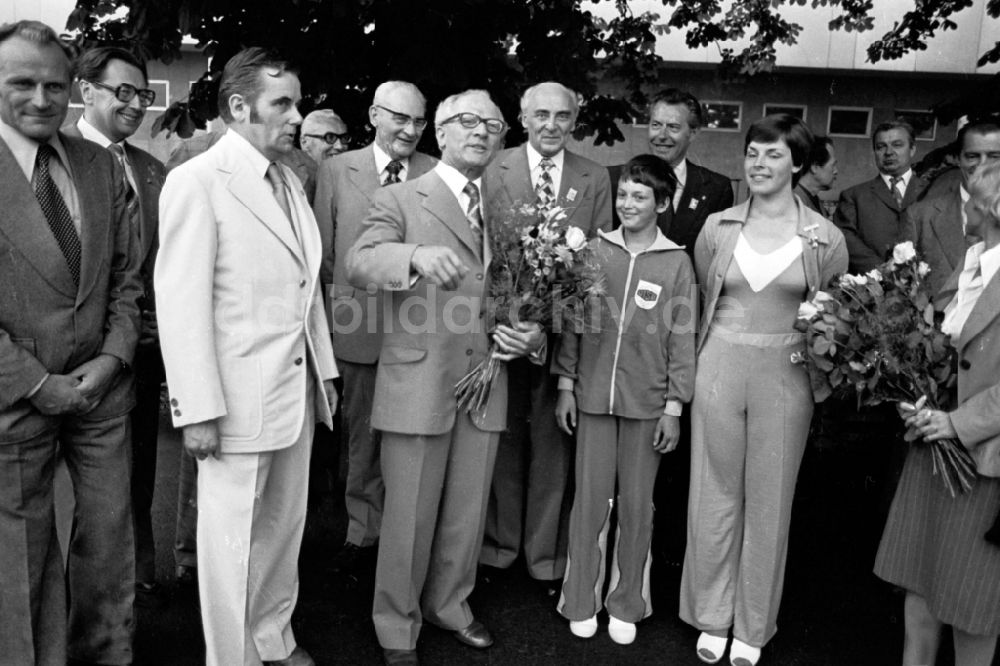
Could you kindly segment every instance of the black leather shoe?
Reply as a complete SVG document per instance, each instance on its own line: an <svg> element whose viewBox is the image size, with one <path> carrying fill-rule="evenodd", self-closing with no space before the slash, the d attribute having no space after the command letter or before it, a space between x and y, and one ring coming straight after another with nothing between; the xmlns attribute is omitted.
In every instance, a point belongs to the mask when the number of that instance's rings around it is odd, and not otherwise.
<svg viewBox="0 0 1000 666"><path fill-rule="evenodd" d="M334 556L331 561L330 567L334 572L343 573L348 573L356 571L360 569L365 565L373 561L376 553L376 547L372 546L362 547L347 541Z"/></svg>
<svg viewBox="0 0 1000 666"><path fill-rule="evenodd" d="M292 653L287 657L283 659L274 661L267 661L263 662L265 666L315 666L315 662L307 652L300 646L296 646Z"/></svg>
<svg viewBox="0 0 1000 666"><path fill-rule="evenodd" d="M475 620L463 629L454 632L455 638L460 642L471 647L478 649L485 649L491 646L494 642L492 637L484 625L480 622Z"/></svg>
<svg viewBox="0 0 1000 666"><path fill-rule="evenodd" d="M391 649L385 648L383 652L384 665L389 666L419 666L419 663L416 651L414 650Z"/></svg>

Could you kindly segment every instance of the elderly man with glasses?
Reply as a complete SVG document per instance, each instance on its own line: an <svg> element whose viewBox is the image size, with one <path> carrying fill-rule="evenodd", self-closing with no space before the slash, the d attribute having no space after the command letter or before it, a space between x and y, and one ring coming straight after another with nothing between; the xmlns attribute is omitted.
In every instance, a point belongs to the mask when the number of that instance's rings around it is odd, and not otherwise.
<svg viewBox="0 0 1000 666"><path fill-rule="evenodd" d="M346 125L340 117L331 109L318 109L311 112L304 118L301 128L300 144L302 149L319 165L325 160L348 150L350 139Z"/></svg>

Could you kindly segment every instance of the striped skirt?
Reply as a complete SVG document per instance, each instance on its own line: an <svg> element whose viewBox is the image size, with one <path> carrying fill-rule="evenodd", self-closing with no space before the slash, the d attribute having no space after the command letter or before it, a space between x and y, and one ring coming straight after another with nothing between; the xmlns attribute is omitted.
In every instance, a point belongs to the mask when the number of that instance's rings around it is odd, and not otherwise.
<svg viewBox="0 0 1000 666"><path fill-rule="evenodd" d="M941 621L973 635L1000 635L1000 548L987 542L983 536L991 526L1000 508L1000 479L977 476L971 491L951 498L940 478L932 475L932 459L929 447L916 444L910 449L882 538L874 570L879 577L926 599L932 614Z"/></svg>

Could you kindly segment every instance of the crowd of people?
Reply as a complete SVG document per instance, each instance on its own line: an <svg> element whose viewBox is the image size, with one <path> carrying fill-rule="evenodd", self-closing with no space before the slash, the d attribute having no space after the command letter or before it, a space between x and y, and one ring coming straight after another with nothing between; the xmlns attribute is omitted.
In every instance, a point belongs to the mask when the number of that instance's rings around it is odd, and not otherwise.
<svg viewBox="0 0 1000 666"><path fill-rule="evenodd" d="M302 94L296 69L272 50L249 47L227 61L219 81L218 111L227 128L183 142L165 165L130 142L155 98L142 61L119 47L97 47L75 59L49 26L24 20L0 28L0 202L0 626L0 664L131 664L135 597L157 593L151 518L162 385L171 420L183 440L175 555L178 579L197 580L207 665L314 664L292 632L315 425L332 428L339 408L346 456L347 542L331 559L343 568L370 554L376 561L372 622L386 664L417 664L421 626L430 621L472 649L487 650L495 640L468 603L479 567L508 568L522 561L581 640L595 636L603 612L612 641L629 645L649 614L655 484L662 455L689 457L690 474L670 485L671 500L687 505L679 616L702 633L691 651L704 662L754 666L777 629L794 491L815 405L809 377L791 358L804 344L794 327L799 306L840 273L872 270L901 240L912 240L928 264L944 326L958 352L958 382L951 410L901 409L900 431L912 442L875 565L876 574L906 591L903 666L934 663L943 625L951 626L957 666L991 666L1000 629L1000 545L985 538L1000 505L1000 123L974 119L958 132L957 167L929 182L914 173L915 132L902 120L879 125L871 138L878 177L843 191L833 216L819 196L838 176L833 143L790 114L754 121L745 137L742 172L750 197L736 206L730 180L687 159L704 121L701 103L685 90L669 89L654 96L649 108L649 152L609 169L566 149L579 111L578 94L558 82L541 82L523 91L518 119L528 134L523 146L503 147L509 125L486 90L465 90L441 100L432 113L416 85L392 80L377 86L369 113L372 144L348 151L348 127L330 108L299 115ZM598 327L555 334L530 321L489 326L491 231L526 202L545 212L557 208L584 234L605 282ZM971 491L953 498L936 482L925 439L956 438L969 450L978 471ZM457 406L455 384L490 353L504 362L486 404L472 411ZM68 469L74 503L65 559L57 537L56 466ZM85 110L77 122L64 126L72 85L78 85ZM439 159L416 150L432 121Z"/></svg>

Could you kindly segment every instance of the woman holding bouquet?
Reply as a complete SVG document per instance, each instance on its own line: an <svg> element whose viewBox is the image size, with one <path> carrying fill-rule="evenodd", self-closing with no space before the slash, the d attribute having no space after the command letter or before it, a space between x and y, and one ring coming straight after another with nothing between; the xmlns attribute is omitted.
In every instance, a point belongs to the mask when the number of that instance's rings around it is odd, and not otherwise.
<svg viewBox="0 0 1000 666"><path fill-rule="evenodd" d="M969 183L970 201L966 204L967 232L984 239L967 250L964 263L949 279L938 295L938 305L945 305L943 328L958 351L957 407L950 412L926 409L905 410L908 440L956 439L967 448L975 462L977 474L970 490L953 497L935 475L930 447L915 443L910 449L874 565L877 576L906 590L903 665L931 664L935 661L942 625L951 625L957 666L991 666L1000 628L1000 548L984 538L1000 507L1000 280L1000 165L994 163L974 174Z"/></svg>
<svg viewBox="0 0 1000 666"><path fill-rule="evenodd" d="M697 646L698 657L709 664L720 661L732 632L730 660L734 666L754 666L762 648L776 631L775 620L781 598L792 498L813 409L813 397L806 369L792 363L791 355L803 348L802 335L794 330L799 304L847 269L848 257L842 233L823 217L803 205L793 194L793 187L810 150L813 135L801 121L786 114L768 116L752 125L745 139L744 173L751 195L749 201L709 217L695 245L695 265L705 304L698 343L698 358L692 412L691 488L688 515L688 540L681 587L680 618L702 631Z"/></svg>

